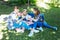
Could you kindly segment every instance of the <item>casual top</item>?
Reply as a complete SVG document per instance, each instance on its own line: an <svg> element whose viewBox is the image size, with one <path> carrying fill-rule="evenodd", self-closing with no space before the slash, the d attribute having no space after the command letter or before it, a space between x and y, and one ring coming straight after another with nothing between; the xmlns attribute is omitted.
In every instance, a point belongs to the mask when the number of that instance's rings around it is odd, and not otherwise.
<svg viewBox="0 0 60 40"><path fill-rule="evenodd" d="M18 20L18 18L15 12L14 11L10 14L10 18L12 18L14 20Z"/></svg>
<svg viewBox="0 0 60 40"><path fill-rule="evenodd" d="M27 13L33 18L34 17L34 13L32 12Z"/></svg>
<svg viewBox="0 0 60 40"><path fill-rule="evenodd" d="M39 17L38 21L42 22L44 19L44 14L40 14L36 17Z"/></svg>
<svg viewBox="0 0 60 40"><path fill-rule="evenodd" d="M44 19L44 15L45 14L41 13L37 16L35 16L33 12L29 12L28 14L33 18L36 18L38 22L39 21L43 21ZM34 20L33 19L33 21L34 21Z"/></svg>
<svg viewBox="0 0 60 40"><path fill-rule="evenodd" d="M33 24L32 17L30 14L27 14L23 20L24 21L28 24L28 25Z"/></svg>
<svg viewBox="0 0 60 40"><path fill-rule="evenodd" d="M30 20L31 18L31 21L34 16L35 15L31 12L27 14L23 20L26 21L30 21Z"/></svg>

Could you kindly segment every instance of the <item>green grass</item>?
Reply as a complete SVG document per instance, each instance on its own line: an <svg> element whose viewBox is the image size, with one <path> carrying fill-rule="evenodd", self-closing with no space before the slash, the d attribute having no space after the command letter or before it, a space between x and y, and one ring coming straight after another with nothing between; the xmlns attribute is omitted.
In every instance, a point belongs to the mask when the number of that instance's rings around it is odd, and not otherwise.
<svg viewBox="0 0 60 40"><path fill-rule="evenodd" d="M53 26L57 26L58 30L56 31L55 31L51 29L45 28L43 26L44 31L43 32L39 32L39 33L36 34L35 33L33 37L28 37L29 31L27 30L25 30L25 33L21 34L22 33L17 33L17 32L13 30L9 31L8 29L2 31L3 33L3 39L1 40L60 40L60 8L58 8L52 7L51 9L43 11L42 9L41 12L44 12L45 18L45 19L48 23L49 24ZM13 9L13 7L9 7L2 5L0 5L0 14L9 14ZM20 8L21 11L23 8ZM8 38L7 39L7 37L8 37Z"/></svg>

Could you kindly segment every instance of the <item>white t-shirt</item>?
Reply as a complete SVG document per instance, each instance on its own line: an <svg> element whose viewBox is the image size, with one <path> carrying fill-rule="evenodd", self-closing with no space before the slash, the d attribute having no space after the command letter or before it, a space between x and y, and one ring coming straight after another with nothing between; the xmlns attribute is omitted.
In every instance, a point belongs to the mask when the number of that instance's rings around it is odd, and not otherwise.
<svg viewBox="0 0 60 40"><path fill-rule="evenodd" d="M17 15L16 13L12 12L10 15L13 20L18 20Z"/></svg>

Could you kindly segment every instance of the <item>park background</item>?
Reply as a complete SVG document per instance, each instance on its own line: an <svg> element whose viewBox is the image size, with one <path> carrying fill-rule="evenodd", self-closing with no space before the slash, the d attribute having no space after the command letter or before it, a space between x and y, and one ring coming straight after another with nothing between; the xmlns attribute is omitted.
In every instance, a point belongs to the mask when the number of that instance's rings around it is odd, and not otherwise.
<svg viewBox="0 0 60 40"><path fill-rule="evenodd" d="M41 11L41 13L44 13L45 20L48 22L48 24L52 25L52 26L57 26L58 30L56 31L55 30L49 29L48 28L45 28L43 27L44 31L43 32L39 32L40 33L34 34L34 36L33 37L29 37L27 36L29 32L28 30L25 30L25 33L21 34L21 33L17 33L17 32L15 32L14 30L9 31L7 28L1 30L1 29L0 30L2 32L3 36L2 36L3 38L1 40L60 40L60 0L0 0L0 15L4 15L5 13L6 15L12 12L14 8L14 6L19 6L20 11L22 11L23 9L27 9L28 10L28 12L31 11L31 8L37 7ZM4 23L1 24L4 25ZM3 26L2 27L3 28ZM1 27L1 26L0 26ZM1 36L0 37L1 37Z"/></svg>

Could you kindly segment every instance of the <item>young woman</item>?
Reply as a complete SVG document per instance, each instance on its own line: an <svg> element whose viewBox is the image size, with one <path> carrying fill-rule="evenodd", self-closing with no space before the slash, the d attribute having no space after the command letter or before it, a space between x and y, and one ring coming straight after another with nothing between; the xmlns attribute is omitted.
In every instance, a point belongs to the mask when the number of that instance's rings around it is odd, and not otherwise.
<svg viewBox="0 0 60 40"><path fill-rule="evenodd" d="M44 15L40 13L40 12L37 8L33 8L33 12L35 16L34 17L34 18L38 19L35 23L36 28L38 25L40 27L39 30L43 31L42 26L49 28L56 30L57 30L57 27L53 27L48 24L44 19Z"/></svg>
<svg viewBox="0 0 60 40"><path fill-rule="evenodd" d="M14 29L13 24L13 22L18 20L17 15L19 12L19 10L17 6L15 6L14 9L13 13L12 11L11 14L10 13L7 21L8 25L7 25L9 30Z"/></svg>

